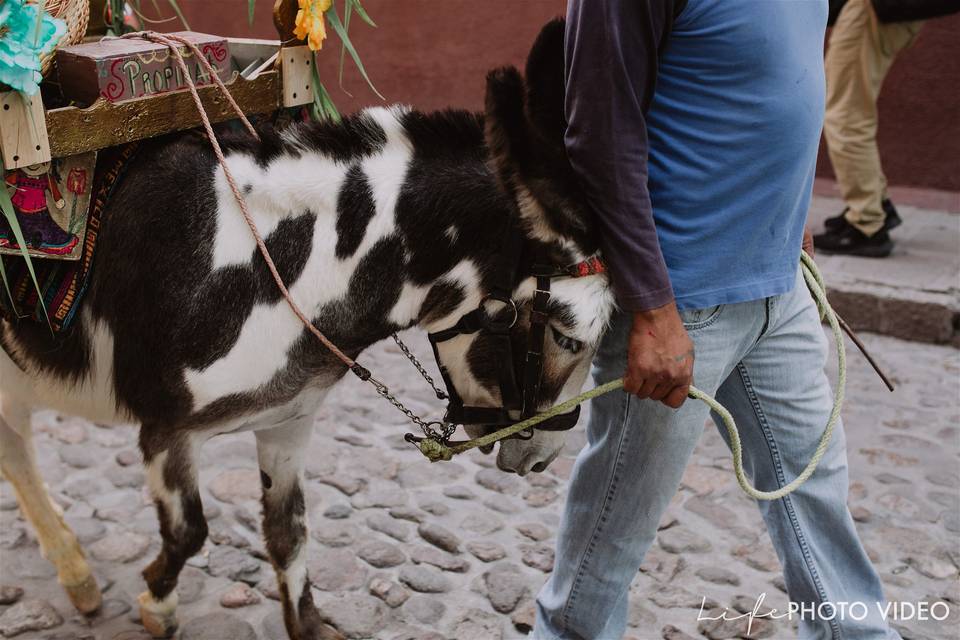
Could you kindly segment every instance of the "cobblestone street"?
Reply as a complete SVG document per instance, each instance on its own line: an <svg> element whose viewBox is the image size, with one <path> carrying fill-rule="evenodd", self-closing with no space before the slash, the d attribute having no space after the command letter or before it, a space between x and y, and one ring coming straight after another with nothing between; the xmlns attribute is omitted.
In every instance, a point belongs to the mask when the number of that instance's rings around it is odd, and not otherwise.
<svg viewBox="0 0 960 640"><path fill-rule="evenodd" d="M473 452L450 463L429 464L402 437L408 429L400 414L350 377L338 386L318 419L306 473L312 536L310 570L320 611L351 638L492 640L521 637L531 628L533 597L552 567L554 543L573 455L583 443L582 425L569 437L567 456L556 461L547 472L522 478L497 471L493 457ZM848 398L844 411L851 466L850 504L861 533L892 601L947 601L952 614L943 622L900 621L895 624L906 639L955 639L960 621L960 507L958 385L960 350L864 334L866 344L899 385L896 394L889 393L851 347ZM51 492L84 545L105 593L102 613L88 621L77 615L56 583L53 568L41 556L33 533L20 517L9 483L0 484L0 634L19 638L125 640L148 638L137 622L136 597L145 587L139 573L160 548L155 512L146 495L134 428L109 429L44 411L33 417L38 456ZM712 427L703 437L654 545L632 588L629 636L639 639L730 638L745 634L744 623L697 622L701 603L746 611L766 592L765 606L787 609L778 564L756 508L735 484L729 452ZM203 450L201 483L211 534L202 554L189 561L179 585L181 640L285 639L275 581L259 536L259 484L253 435L247 433L212 439ZM438 403L393 344L382 343L362 359L416 410L436 416ZM750 637L794 638L789 622L756 620ZM429 360L423 336L409 334L416 353Z"/></svg>

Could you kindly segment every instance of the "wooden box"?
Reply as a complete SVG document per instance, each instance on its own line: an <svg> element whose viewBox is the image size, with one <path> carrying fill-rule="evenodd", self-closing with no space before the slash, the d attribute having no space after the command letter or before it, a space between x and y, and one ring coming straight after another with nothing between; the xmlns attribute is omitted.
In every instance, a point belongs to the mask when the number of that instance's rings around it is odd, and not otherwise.
<svg viewBox="0 0 960 640"><path fill-rule="evenodd" d="M57 51L57 68L64 98L84 104L92 104L99 96L110 102L117 103L143 97L188 89L179 64L165 45L138 39L121 39L113 38L66 47ZM224 82L231 80L229 43L225 38L192 32L180 32L174 35L183 36L196 44ZM197 86L212 84L213 80L187 47L182 45L181 51L190 74Z"/></svg>

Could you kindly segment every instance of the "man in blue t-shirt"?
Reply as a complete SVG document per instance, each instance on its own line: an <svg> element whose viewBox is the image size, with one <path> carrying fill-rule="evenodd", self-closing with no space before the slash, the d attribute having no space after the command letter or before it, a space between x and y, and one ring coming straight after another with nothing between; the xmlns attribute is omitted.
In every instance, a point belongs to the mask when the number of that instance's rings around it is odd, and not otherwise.
<svg viewBox="0 0 960 640"><path fill-rule="evenodd" d="M593 364L597 384L625 375L626 394L609 394L593 401L587 444L576 460L558 543L554 572L538 596L535 638L610 640L623 636L627 618L628 588L655 536L659 519L674 496L709 413L704 404L684 401L692 382L730 409L741 431L745 471L758 490L775 490L796 478L812 455L832 408L833 396L823 369L828 348L817 311L798 269L824 111L823 43L828 0L569 0L566 30L566 147L600 227L602 248L622 312L615 317ZM790 600L805 606L799 627L802 638L898 638L882 618L883 596L879 579L858 539L847 505L848 483L844 434L840 424L816 473L799 490L780 500L758 504L781 563ZM855 618L822 604L864 602L867 613ZM744 545L758 544L760 532L748 532ZM718 525L708 512L703 527Z"/></svg>

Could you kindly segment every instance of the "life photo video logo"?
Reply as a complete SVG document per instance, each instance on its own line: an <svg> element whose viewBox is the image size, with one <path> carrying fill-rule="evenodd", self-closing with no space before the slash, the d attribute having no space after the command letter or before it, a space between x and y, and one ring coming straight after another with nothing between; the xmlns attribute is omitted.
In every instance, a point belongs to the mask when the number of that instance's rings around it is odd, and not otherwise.
<svg viewBox="0 0 960 640"><path fill-rule="evenodd" d="M697 619L698 622L714 620L733 621L747 619L746 634L750 634L754 620L758 619L817 620L829 621L833 619L862 621L875 612L886 620L895 621L942 621L947 619L951 613L949 604L943 601L891 602L832 602L810 603L789 602L786 612L763 605L767 593L761 593L757 598L753 609L744 613L726 608L705 610L707 598L703 597Z"/></svg>

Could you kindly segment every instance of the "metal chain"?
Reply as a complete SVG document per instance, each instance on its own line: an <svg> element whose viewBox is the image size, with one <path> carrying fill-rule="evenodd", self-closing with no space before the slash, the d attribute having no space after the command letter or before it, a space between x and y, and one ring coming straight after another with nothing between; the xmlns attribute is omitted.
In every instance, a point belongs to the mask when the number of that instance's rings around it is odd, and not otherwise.
<svg viewBox="0 0 960 640"><path fill-rule="evenodd" d="M397 409L405 415L410 421L419 426L426 437L431 438L446 443L456 430L456 425L449 423L438 421L425 421L408 408L390 392L388 387L377 379L370 377L368 380L373 386L378 394L388 401ZM439 432L432 427L439 427Z"/></svg>
<svg viewBox="0 0 960 640"><path fill-rule="evenodd" d="M435 382L423 366L399 337L396 333L392 333L392 337L403 353L433 389L438 399L443 400L448 398L447 394L437 386Z"/></svg>

